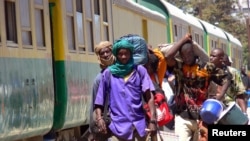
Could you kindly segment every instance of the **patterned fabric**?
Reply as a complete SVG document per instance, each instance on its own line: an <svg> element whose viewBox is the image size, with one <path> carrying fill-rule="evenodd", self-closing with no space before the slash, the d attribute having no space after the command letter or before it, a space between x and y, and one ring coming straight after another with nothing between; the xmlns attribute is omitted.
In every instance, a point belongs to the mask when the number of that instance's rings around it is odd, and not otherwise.
<svg viewBox="0 0 250 141"><path fill-rule="evenodd" d="M176 67L174 71L176 76L176 96L177 114L187 110L192 114L193 113L197 115L192 117L194 118L198 118L199 110L202 104L207 98L207 92L209 84L210 81L214 81L214 82L219 85L223 85L229 78L227 77L230 76L227 70L228 69L220 69L216 68L213 64L209 63L205 63L201 62L199 58L197 58L196 63L196 64L191 66L183 65L182 62L181 62L177 60L178 67Z"/></svg>
<svg viewBox="0 0 250 141"><path fill-rule="evenodd" d="M232 74L232 80L231 78L232 82L231 80L232 83L229 89L227 90L225 99L225 103L227 103L231 101L234 101L235 100L235 96L239 95L244 94L245 90L245 88L240 75L239 71L237 69L230 67L228 67L229 72Z"/></svg>

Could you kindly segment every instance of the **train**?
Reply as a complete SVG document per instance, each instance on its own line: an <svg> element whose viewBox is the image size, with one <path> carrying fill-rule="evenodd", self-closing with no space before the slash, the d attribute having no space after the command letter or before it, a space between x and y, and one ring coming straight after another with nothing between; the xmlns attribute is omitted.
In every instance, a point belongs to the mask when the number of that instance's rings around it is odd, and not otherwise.
<svg viewBox="0 0 250 141"><path fill-rule="evenodd" d="M100 69L94 50L95 45L101 41L106 40L113 42L122 36L128 34L137 34L144 38L146 42L157 48L157 44L166 43L173 43L177 41L187 33L191 33L194 40L208 53L215 47L220 47L232 58L234 67L239 68L242 63L242 46L239 40L229 33L207 22L194 17L163 0L36 0L32 1L28 0L0 0L0 106L0 141L39 141L52 140L61 141L78 140L82 134L87 132L89 125L90 105L92 101L92 84L96 75L99 73Z"/></svg>

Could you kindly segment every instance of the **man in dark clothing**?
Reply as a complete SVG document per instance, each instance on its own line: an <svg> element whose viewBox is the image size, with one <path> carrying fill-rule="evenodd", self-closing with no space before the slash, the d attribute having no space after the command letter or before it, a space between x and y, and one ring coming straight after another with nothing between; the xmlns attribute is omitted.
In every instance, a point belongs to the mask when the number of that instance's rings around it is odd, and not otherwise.
<svg viewBox="0 0 250 141"><path fill-rule="evenodd" d="M250 79L248 75L246 74L246 70L244 66L242 66L241 69L241 77L244 84L246 90L250 90Z"/></svg>
<svg viewBox="0 0 250 141"><path fill-rule="evenodd" d="M250 97L250 78L246 73L246 69L243 65L241 68L240 74L241 72L241 78L245 87L246 98L245 99L246 105L248 105L248 100Z"/></svg>

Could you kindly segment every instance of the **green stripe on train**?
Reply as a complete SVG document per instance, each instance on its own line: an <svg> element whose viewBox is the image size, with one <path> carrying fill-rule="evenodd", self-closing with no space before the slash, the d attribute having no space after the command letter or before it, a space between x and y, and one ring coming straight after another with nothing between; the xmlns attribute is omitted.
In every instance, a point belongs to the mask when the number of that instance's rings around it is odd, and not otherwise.
<svg viewBox="0 0 250 141"><path fill-rule="evenodd" d="M154 10L164 15L166 19L166 23L167 29L166 27L167 31L166 30L167 38L167 42L172 43L173 41L174 40L170 37L172 37L172 32L170 31L172 31L170 18L169 13L164 5L158 0L150 0L152 1L147 0L143 0L137 1L139 0L133 0L139 4L144 6L152 10Z"/></svg>
<svg viewBox="0 0 250 141"><path fill-rule="evenodd" d="M67 105L67 88L65 72L65 61L57 61L54 63L54 67L55 71L54 70L55 76L55 81L54 79L55 85L55 101L54 112L54 116L53 129L56 130L62 128L65 120L65 117Z"/></svg>

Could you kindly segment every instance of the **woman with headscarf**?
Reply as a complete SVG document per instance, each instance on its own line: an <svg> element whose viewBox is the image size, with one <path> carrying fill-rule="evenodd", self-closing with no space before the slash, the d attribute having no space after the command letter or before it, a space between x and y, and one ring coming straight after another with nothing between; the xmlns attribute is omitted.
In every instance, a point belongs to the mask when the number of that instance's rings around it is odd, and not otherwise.
<svg viewBox="0 0 250 141"><path fill-rule="evenodd" d="M99 87L95 102L96 121L98 121L97 124L102 132L106 133L108 127L114 135L112 139L122 141L131 141L136 139L139 141L145 141L147 136L147 132L150 132L150 134L156 134L156 121L154 101L152 91L154 91L154 87L146 70L143 66L139 65L134 65L133 52L134 46L125 40L119 40L114 43L112 51L116 59L115 63L107 68L102 74L102 78ZM105 91L109 91L109 107L111 122L107 128L101 115L106 95ZM149 123L147 128L144 110L143 109L143 97L149 105L152 116Z"/></svg>
<svg viewBox="0 0 250 141"><path fill-rule="evenodd" d="M98 73L95 79L93 84L92 95L92 103L90 111L90 123L92 124L91 126L95 124L95 122L93 116L95 117L95 113L93 111L94 102L99 86L100 80L101 82L102 75L101 75L106 68L114 63L115 59L114 55L112 53L112 43L108 41L101 41L97 46L96 44L94 51L95 49L95 55L96 53L100 66L101 70L99 74ZM92 136L88 138L92 138L97 141L102 140L103 140L104 136L100 137L95 136L95 135L92 130L94 130L90 128L90 131Z"/></svg>

